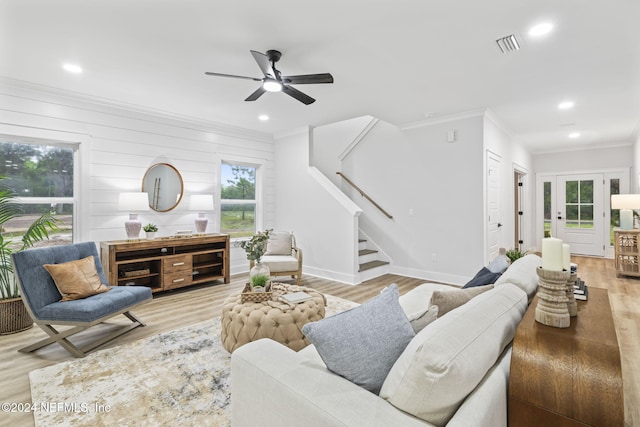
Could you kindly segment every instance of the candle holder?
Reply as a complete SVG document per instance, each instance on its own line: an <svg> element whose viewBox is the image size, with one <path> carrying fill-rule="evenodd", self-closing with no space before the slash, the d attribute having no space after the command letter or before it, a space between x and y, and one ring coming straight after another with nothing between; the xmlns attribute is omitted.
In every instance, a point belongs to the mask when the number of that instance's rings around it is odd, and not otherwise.
<svg viewBox="0 0 640 427"><path fill-rule="evenodd" d="M575 299L574 292L574 284L578 281L577 273L571 272L566 284L566 295L568 300L567 305L570 317L577 317L577 303Z"/></svg>
<svg viewBox="0 0 640 427"><path fill-rule="evenodd" d="M548 326L560 328L566 328L570 326L570 316L568 307L567 288L567 282L570 276L570 272L565 270L559 271L546 270L539 266L536 271L539 278L539 283L537 295L538 299L537 305L535 311L535 320L538 322Z"/></svg>

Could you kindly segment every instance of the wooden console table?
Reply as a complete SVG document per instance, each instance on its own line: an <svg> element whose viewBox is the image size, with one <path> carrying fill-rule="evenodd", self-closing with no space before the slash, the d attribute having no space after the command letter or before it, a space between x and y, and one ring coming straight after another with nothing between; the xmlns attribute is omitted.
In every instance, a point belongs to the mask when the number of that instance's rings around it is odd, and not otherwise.
<svg viewBox="0 0 640 427"><path fill-rule="evenodd" d="M578 301L578 317L571 319L570 327L562 329L543 325L535 321L536 296L518 327L514 340L509 383L509 425L514 427L541 426L573 427L578 426L594 426L611 427L624 425L624 405L620 355L607 290L589 287L589 301Z"/></svg>
<svg viewBox="0 0 640 427"><path fill-rule="evenodd" d="M168 238L161 238L149 240L123 241L109 241L101 242L101 260L105 274L111 285L139 285L151 287L153 292L168 290L222 279L226 283L230 282L229 255L229 236L225 234L208 234L188 237Z"/></svg>

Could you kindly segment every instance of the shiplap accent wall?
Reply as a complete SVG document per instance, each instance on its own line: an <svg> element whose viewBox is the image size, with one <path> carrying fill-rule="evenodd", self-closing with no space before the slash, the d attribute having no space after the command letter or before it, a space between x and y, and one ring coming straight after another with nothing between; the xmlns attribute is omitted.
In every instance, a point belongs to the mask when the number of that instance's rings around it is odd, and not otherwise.
<svg viewBox="0 0 640 427"><path fill-rule="evenodd" d="M219 232L219 187L220 163L224 160L261 164L263 209L257 226L264 229L274 223L274 206L273 171L274 143L271 135L191 118L173 116L169 114L34 86L12 81L0 80L0 134L11 137L17 141L39 139L79 145L79 169L77 173L77 207L76 241L125 239L124 223L129 214L118 210L118 194L123 191L140 191L143 177L148 167L156 163L164 162L172 164L182 174L185 195L177 209L163 213L150 211L139 214L142 223L153 222L159 226L159 236L170 235L177 230L194 229L195 212L187 211L189 194L214 194L216 212L206 214L210 222L206 231ZM243 251L236 248L232 253L232 273L246 271L248 265Z"/></svg>

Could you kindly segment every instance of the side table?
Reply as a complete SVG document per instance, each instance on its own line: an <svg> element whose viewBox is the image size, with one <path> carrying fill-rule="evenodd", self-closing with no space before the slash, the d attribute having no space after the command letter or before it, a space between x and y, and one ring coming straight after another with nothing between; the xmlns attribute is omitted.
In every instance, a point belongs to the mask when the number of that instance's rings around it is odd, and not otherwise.
<svg viewBox="0 0 640 427"><path fill-rule="evenodd" d="M589 287L589 301L578 301L578 316L571 319L570 328L557 328L546 326L535 321L536 296L518 327L514 338L509 381L509 425L518 427L551 426L567 427L588 426L624 426L623 388L620 355L607 290Z"/></svg>

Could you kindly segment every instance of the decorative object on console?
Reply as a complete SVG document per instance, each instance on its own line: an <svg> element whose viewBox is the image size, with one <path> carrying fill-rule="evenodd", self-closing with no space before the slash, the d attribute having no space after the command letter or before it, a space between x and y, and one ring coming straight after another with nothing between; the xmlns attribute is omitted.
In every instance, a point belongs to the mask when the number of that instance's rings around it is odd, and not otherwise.
<svg viewBox="0 0 640 427"><path fill-rule="evenodd" d="M198 195L191 195L190 197L189 210L198 211L198 216L195 220L195 224L196 232L200 234L205 233L208 221L205 217L205 211L213 211L214 209L213 195L207 194L200 194Z"/></svg>
<svg viewBox="0 0 640 427"><path fill-rule="evenodd" d="M570 326L570 315L568 305L567 290L567 282L570 277L570 271L556 271L544 269L543 267L538 267L536 271L539 277L538 298L538 302L535 311L535 320L545 325L560 328L566 328Z"/></svg>
<svg viewBox="0 0 640 427"><path fill-rule="evenodd" d="M616 194L611 196L611 209L620 209L620 229L625 230L630 230L634 228L633 219L633 209L640 209L640 194Z"/></svg>
<svg viewBox="0 0 640 427"><path fill-rule="evenodd" d="M562 246L562 240L554 237L550 237L542 239L542 269L550 271L562 271L563 267Z"/></svg>
<svg viewBox="0 0 640 427"><path fill-rule="evenodd" d="M151 209L158 212L166 212L175 208L181 202L184 187L181 175L175 167L167 163L159 163L151 166L146 172L143 178L142 187L142 191L148 193L148 204Z"/></svg>
<svg viewBox="0 0 640 427"><path fill-rule="evenodd" d="M143 230L145 231L147 239L154 239L156 234L158 230L158 228L155 224L151 223L144 225Z"/></svg>
<svg viewBox="0 0 640 427"><path fill-rule="evenodd" d="M576 299L574 295L575 285L578 281L578 277L576 272L570 271L570 274L566 284L566 295L568 300L567 305L570 317L574 317L577 316L577 306Z"/></svg>
<svg viewBox="0 0 640 427"><path fill-rule="evenodd" d="M139 238L139 234L142 227L141 223L138 219L138 214L134 211L145 211L149 210L148 194L143 192L125 192L119 194L119 209L125 211L129 211L129 220L125 222L125 228L128 240L134 240Z"/></svg>

